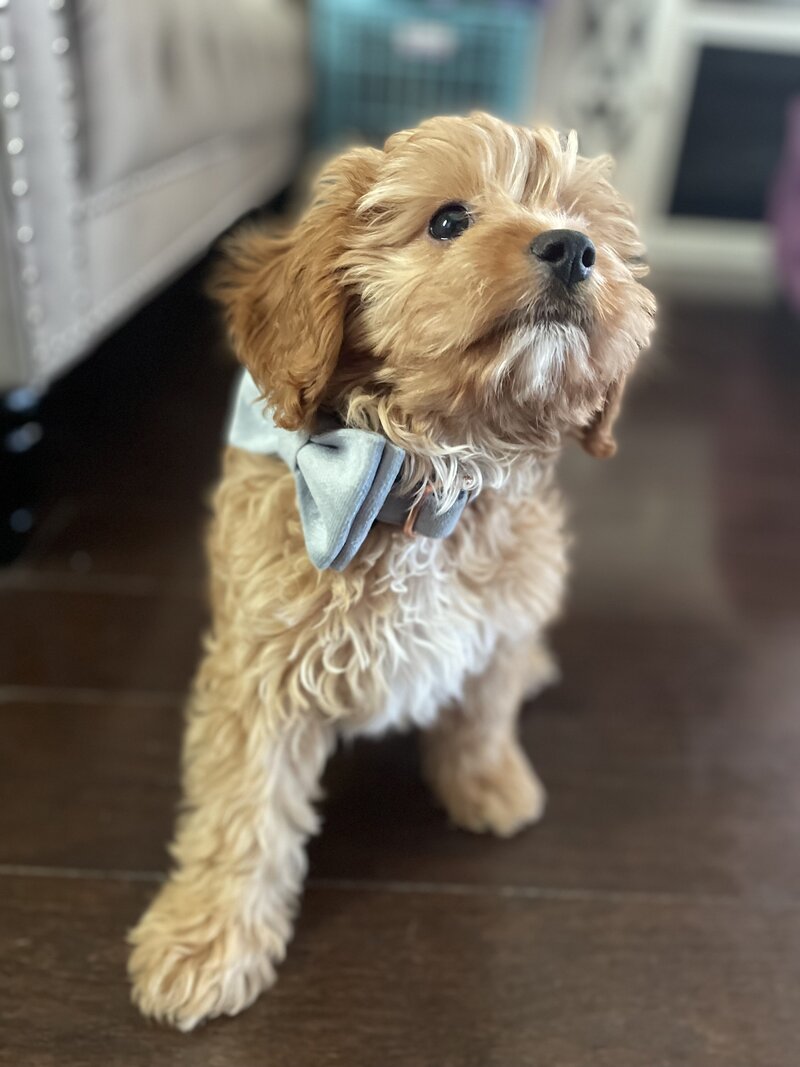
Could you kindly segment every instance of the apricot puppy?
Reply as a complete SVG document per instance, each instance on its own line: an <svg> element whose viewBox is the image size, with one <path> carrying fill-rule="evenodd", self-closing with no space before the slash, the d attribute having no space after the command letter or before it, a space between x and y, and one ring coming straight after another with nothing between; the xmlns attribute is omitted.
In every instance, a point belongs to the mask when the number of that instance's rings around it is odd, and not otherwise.
<svg viewBox="0 0 800 1067"><path fill-rule="evenodd" d="M317 828L317 783L338 736L415 726L423 731L425 775L452 819L464 828L509 836L541 816L544 791L516 738L519 704L553 676L542 634L559 609L567 566L561 507L552 469L563 440L576 435L590 453L605 457L615 451L611 431L625 381L651 333L655 301L643 284L642 248L629 212L608 181L609 160L579 157L575 136L512 126L482 113L466 118L436 118L389 138L383 149L357 148L336 158L322 174L309 210L292 231L277 237L250 227L229 241L214 285L237 353L263 400L259 413L272 425L308 435L323 416L343 427L371 431L404 452L397 491L414 514L422 501L438 515L469 498L448 537L415 536L379 516L345 569L317 569L311 561L300 519L296 475L282 457L228 446L210 534L213 622L189 704L183 759L184 802L172 847L175 868L130 937L133 997L144 1013L188 1031L204 1019L244 1010L272 981L286 948L306 868L305 841Z"/></svg>

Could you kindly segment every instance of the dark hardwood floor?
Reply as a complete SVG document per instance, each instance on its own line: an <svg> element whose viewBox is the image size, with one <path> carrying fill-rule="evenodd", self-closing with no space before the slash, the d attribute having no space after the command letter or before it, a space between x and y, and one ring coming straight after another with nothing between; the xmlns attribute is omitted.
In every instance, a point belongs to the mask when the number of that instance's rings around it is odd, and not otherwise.
<svg viewBox="0 0 800 1067"><path fill-rule="evenodd" d="M449 827L420 782L413 737L358 744L336 755L328 773L324 833L312 846L311 874L294 943L275 989L242 1016L182 1036L144 1022L128 1003L124 938L163 873L176 789L181 705L206 615L201 538L204 497L216 471L219 435L231 376L194 274L160 299L55 389L46 402L49 491L43 521L27 555L0 575L0 1062L9 1067L237 1067L798 1067L800 1054L800 334L797 323L781 312L665 303L659 340L629 399L618 459L603 466L572 450L563 465L578 534L572 597L554 638L565 680L527 710L524 741L548 787L550 802L543 824L508 843L467 835Z"/></svg>

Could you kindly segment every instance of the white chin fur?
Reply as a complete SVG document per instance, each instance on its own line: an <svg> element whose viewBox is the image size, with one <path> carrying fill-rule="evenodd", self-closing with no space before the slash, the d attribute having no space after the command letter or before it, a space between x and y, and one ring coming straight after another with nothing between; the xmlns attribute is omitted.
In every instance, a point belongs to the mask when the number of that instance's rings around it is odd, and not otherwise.
<svg viewBox="0 0 800 1067"><path fill-rule="evenodd" d="M550 323L539 323L522 327L504 342L501 361L495 374L497 387L511 376L521 401L535 398L546 399L555 395L563 386L566 379L573 381L588 381L592 376L588 339L584 330L574 324Z"/></svg>

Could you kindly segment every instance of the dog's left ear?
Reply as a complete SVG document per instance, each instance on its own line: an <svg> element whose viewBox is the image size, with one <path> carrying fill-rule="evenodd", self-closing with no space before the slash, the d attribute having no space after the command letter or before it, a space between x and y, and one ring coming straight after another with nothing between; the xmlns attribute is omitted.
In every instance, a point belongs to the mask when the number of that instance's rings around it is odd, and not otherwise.
<svg viewBox="0 0 800 1067"><path fill-rule="evenodd" d="M613 457L618 449L613 434L613 428L621 410L626 375L622 376L610 384L606 394L603 405L586 426L581 429L579 439L584 450L595 458L604 459Z"/></svg>
<svg viewBox="0 0 800 1067"><path fill-rule="evenodd" d="M223 258L209 287L212 296L222 305L235 351L274 410L275 423L292 430L310 423L334 371L342 344L347 297L337 264L346 248L357 202L374 181L380 152L362 147L348 152L330 162L318 179L312 205L291 231L276 237L251 226L238 233L223 246Z"/></svg>

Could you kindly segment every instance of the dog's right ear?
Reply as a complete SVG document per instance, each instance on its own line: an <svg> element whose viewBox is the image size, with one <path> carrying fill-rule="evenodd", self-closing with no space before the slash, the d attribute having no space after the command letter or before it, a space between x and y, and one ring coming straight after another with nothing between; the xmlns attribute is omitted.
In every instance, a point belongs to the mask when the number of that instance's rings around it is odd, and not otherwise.
<svg viewBox="0 0 800 1067"><path fill-rule="evenodd" d="M618 449L613 433L613 428L621 410L625 381L624 375L609 385L602 406L587 425L581 429L579 436L580 442L585 451L596 458L604 459L613 457Z"/></svg>
<svg viewBox="0 0 800 1067"><path fill-rule="evenodd" d="M354 223L354 205L373 183L381 153L365 147L348 152L329 163L319 177L311 206L291 231L278 237L247 226L223 245L223 258L209 286L211 294L223 307L229 332L238 357L251 374L275 412L275 423L293 430L310 423L336 366L342 342L347 296L339 275L338 260L347 247L347 236Z"/></svg>

